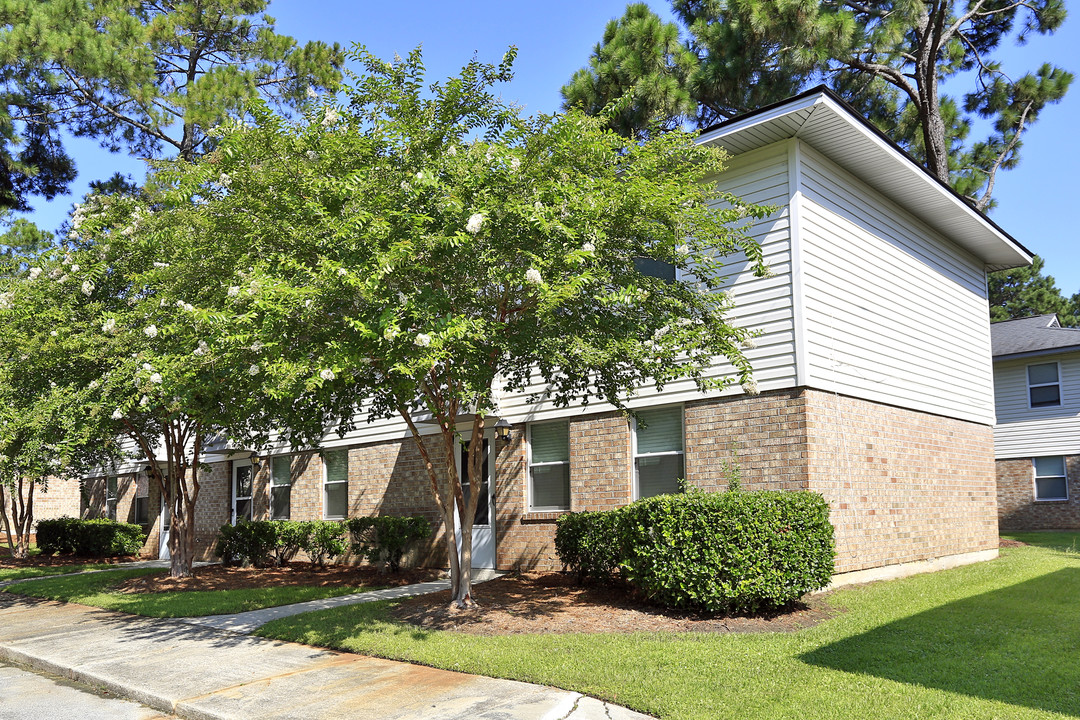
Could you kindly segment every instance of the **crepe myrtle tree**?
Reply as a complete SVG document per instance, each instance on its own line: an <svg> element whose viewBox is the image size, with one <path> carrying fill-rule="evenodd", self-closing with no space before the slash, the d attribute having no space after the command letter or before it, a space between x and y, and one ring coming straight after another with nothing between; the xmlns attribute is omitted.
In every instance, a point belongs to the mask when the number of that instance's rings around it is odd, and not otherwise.
<svg viewBox="0 0 1080 720"><path fill-rule="evenodd" d="M220 127L220 148L195 164L174 164L155 179L172 192L171 206L188 207L219 248L238 248L226 293L234 303L224 315L237 325L226 334L257 338L273 359L258 376L281 410L279 424L294 441L333 428L344 434L359 422L400 416L414 440L445 527L454 603L471 604L472 529L479 492L465 492L454 458L466 437L468 477L480 477L483 432L492 422L499 387L516 391L542 380L547 403L600 401L622 408L637 388L690 378L704 391L735 382L756 393L750 367L739 348L750 335L724 318L732 299L721 290L725 256L735 256L753 272L767 274L759 248L741 227L767 211L718 192L713 178L723 169L721 151L695 145L691 134L672 132L635 143L604 129L602 120L575 111L559 116L526 117L494 94L495 85L511 80L512 48L498 65L469 62L456 77L428 84L419 51L387 63L356 47L351 57L363 71L351 77L341 96L314 101L300 122L288 122L264 109L253 109L254 123ZM678 274L665 280L639 271L643 258L670 264ZM729 361L732 371L720 379L709 374L718 356Z"/></svg>
<svg viewBox="0 0 1080 720"><path fill-rule="evenodd" d="M171 514L171 575L190 576L194 557L195 512L200 490L199 469L208 435L226 427L239 433L254 423L247 413L257 399L250 391L257 371L257 351L235 339L207 342L219 321L225 293L217 279L212 257L195 262L197 225L178 211L169 213L153 194L137 198L122 195L93 196L75 211L64 247L48 251L6 282L0 294L0 325L19 341L20 353L11 359L15 372L71 389L67 410L82 419L70 429L69 443L122 440L128 455L146 462Z"/></svg>

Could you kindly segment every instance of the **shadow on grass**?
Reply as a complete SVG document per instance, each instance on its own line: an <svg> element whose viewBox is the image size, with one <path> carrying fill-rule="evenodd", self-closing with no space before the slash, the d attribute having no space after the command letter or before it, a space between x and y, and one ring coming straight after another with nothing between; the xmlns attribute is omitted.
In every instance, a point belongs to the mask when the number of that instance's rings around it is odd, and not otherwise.
<svg viewBox="0 0 1080 720"><path fill-rule="evenodd" d="M947 604L818 649L799 657L807 664L979 697L984 699L1080 717L1080 667L1076 655L1080 642L1080 569L1068 568L1002 589Z"/></svg>

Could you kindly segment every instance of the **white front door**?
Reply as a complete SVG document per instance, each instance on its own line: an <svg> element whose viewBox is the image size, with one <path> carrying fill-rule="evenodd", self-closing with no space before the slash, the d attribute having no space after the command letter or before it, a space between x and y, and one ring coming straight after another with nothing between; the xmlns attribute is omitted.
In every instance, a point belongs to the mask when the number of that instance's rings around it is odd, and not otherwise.
<svg viewBox="0 0 1080 720"><path fill-rule="evenodd" d="M252 521L253 468L250 460L238 460L233 462L232 497L232 513L231 521L234 526L240 521Z"/></svg>
<svg viewBox="0 0 1080 720"><path fill-rule="evenodd" d="M161 501L159 545L159 559L170 559L171 555L169 549L169 538L171 525L170 508L163 495Z"/></svg>
<svg viewBox="0 0 1080 720"><path fill-rule="evenodd" d="M476 486L481 494L478 501L472 531L472 568L494 568L496 556L495 521L496 517L495 508L494 484L491 477L495 458L490 457L491 441L486 437L483 442L482 453L481 481L474 484L468 474L467 447L462 446L458 458L458 470L466 500ZM460 534L457 547L460 553Z"/></svg>

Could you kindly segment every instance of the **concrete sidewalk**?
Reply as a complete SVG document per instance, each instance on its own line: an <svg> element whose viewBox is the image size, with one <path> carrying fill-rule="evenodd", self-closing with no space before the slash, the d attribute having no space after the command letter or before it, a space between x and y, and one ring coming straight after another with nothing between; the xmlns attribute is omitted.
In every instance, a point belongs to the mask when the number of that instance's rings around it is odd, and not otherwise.
<svg viewBox="0 0 1080 720"><path fill-rule="evenodd" d="M255 718L304 720L348 718L402 720L474 718L548 720L629 720L646 716L575 693L518 682L475 676L270 640L167 620L130 616L87 607L0 594L0 658L105 688L148 706L194 720Z"/></svg>

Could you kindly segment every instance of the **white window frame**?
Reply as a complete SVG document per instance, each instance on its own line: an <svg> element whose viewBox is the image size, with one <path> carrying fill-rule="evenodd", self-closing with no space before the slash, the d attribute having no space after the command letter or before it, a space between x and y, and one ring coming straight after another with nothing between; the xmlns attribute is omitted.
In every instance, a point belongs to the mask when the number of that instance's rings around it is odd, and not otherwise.
<svg viewBox="0 0 1080 720"><path fill-rule="evenodd" d="M235 526L238 522L237 513L237 501L240 499L248 499L251 509L251 520L255 519L254 507L255 475L255 468L253 463L249 460L239 460L233 462L230 481L231 485L232 505L231 524ZM241 467L250 467L251 492L251 496L238 496L238 486L236 478L236 470Z"/></svg>
<svg viewBox="0 0 1080 720"><path fill-rule="evenodd" d="M276 512L274 500L274 489L277 487L290 487L289 515L289 519L291 519L291 502L292 474L292 455L279 455L269 458L269 519L274 520ZM288 482L283 484L279 484L275 482L274 466L275 461L284 459L289 463Z"/></svg>
<svg viewBox="0 0 1080 720"><path fill-rule="evenodd" d="M321 456L322 474L322 515L324 520L342 520L348 518L348 484L349 452L348 448L324 450ZM329 485L339 485L343 483L346 487L346 506L345 513L340 516L330 516L327 511L327 495L326 490ZM346 478L344 481L328 482L328 465L326 461L326 455L331 453L338 453L344 455L346 466Z"/></svg>
<svg viewBox="0 0 1080 720"><path fill-rule="evenodd" d="M1069 497L1069 483L1066 456L1038 456L1041 457L1060 457L1062 462L1062 468L1064 475L1049 475L1039 476L1036 461L1036 457L1032 457L1032 483L1033 497L1035 502L1057 502L1068 501ZM1040 498L1038 494L1038 479L1055 479L1060 478L1064 480L1065 493L1065 497L1045 498Z"/></svg>
<svg viewBox="0 0 1080 720"><path fill-rule="evenodd" d="M533 500L533 486L532 467L551 467L565 464L567 468L568 479L570 470L569 443L569 420L554 420L535 423L529 423L527 429L528 433L527 440L528 451L527 464L527 502L528 512L563 512L570 511L571 507L569 503L572 502L568 491L568 505L564 507L542 506L535 506ZM567 429L567 442L568 446L567 459L563 461L558 461L534 463L532 455L533 448L532 443L532 430L535 425L547 425L556 423L565 424Z"/></svg>
<svg viewBox="0 0 1080 720"><path fill-rule="evenodd" d="M678 409L680 414L683 450L679 451L667 451L655 453L638 454L638 426L636 418L632 420L631 445L631 470L633 478L632 489L634 501L641 499L639 482L638 457L683 456L683 472L685 477L686 466L685 453L686 442L685 405L675 405L641 408L635 410L640 411L650 411Z"/></svg>
<svg viewBox="0 0 1080 720"><path fill-rule="evenodd" d="M1046 362L1032 363L1025 365L1024 371L1027 390L1028 409L1038 410L1047 408L1062 407L1064 404L1064 394L1063 390L1061 366L1060 362L1054 361ZM1055 405L1043 405L1035 406L1032 402L1032 395L1031 390L1034 388L1044 387L1057 386L1058 390L1058 403ZM1056 365L1057 381L1053 383L1040 383L1032 384L1030 380L1030 368L1041 365Z"/></svg>

